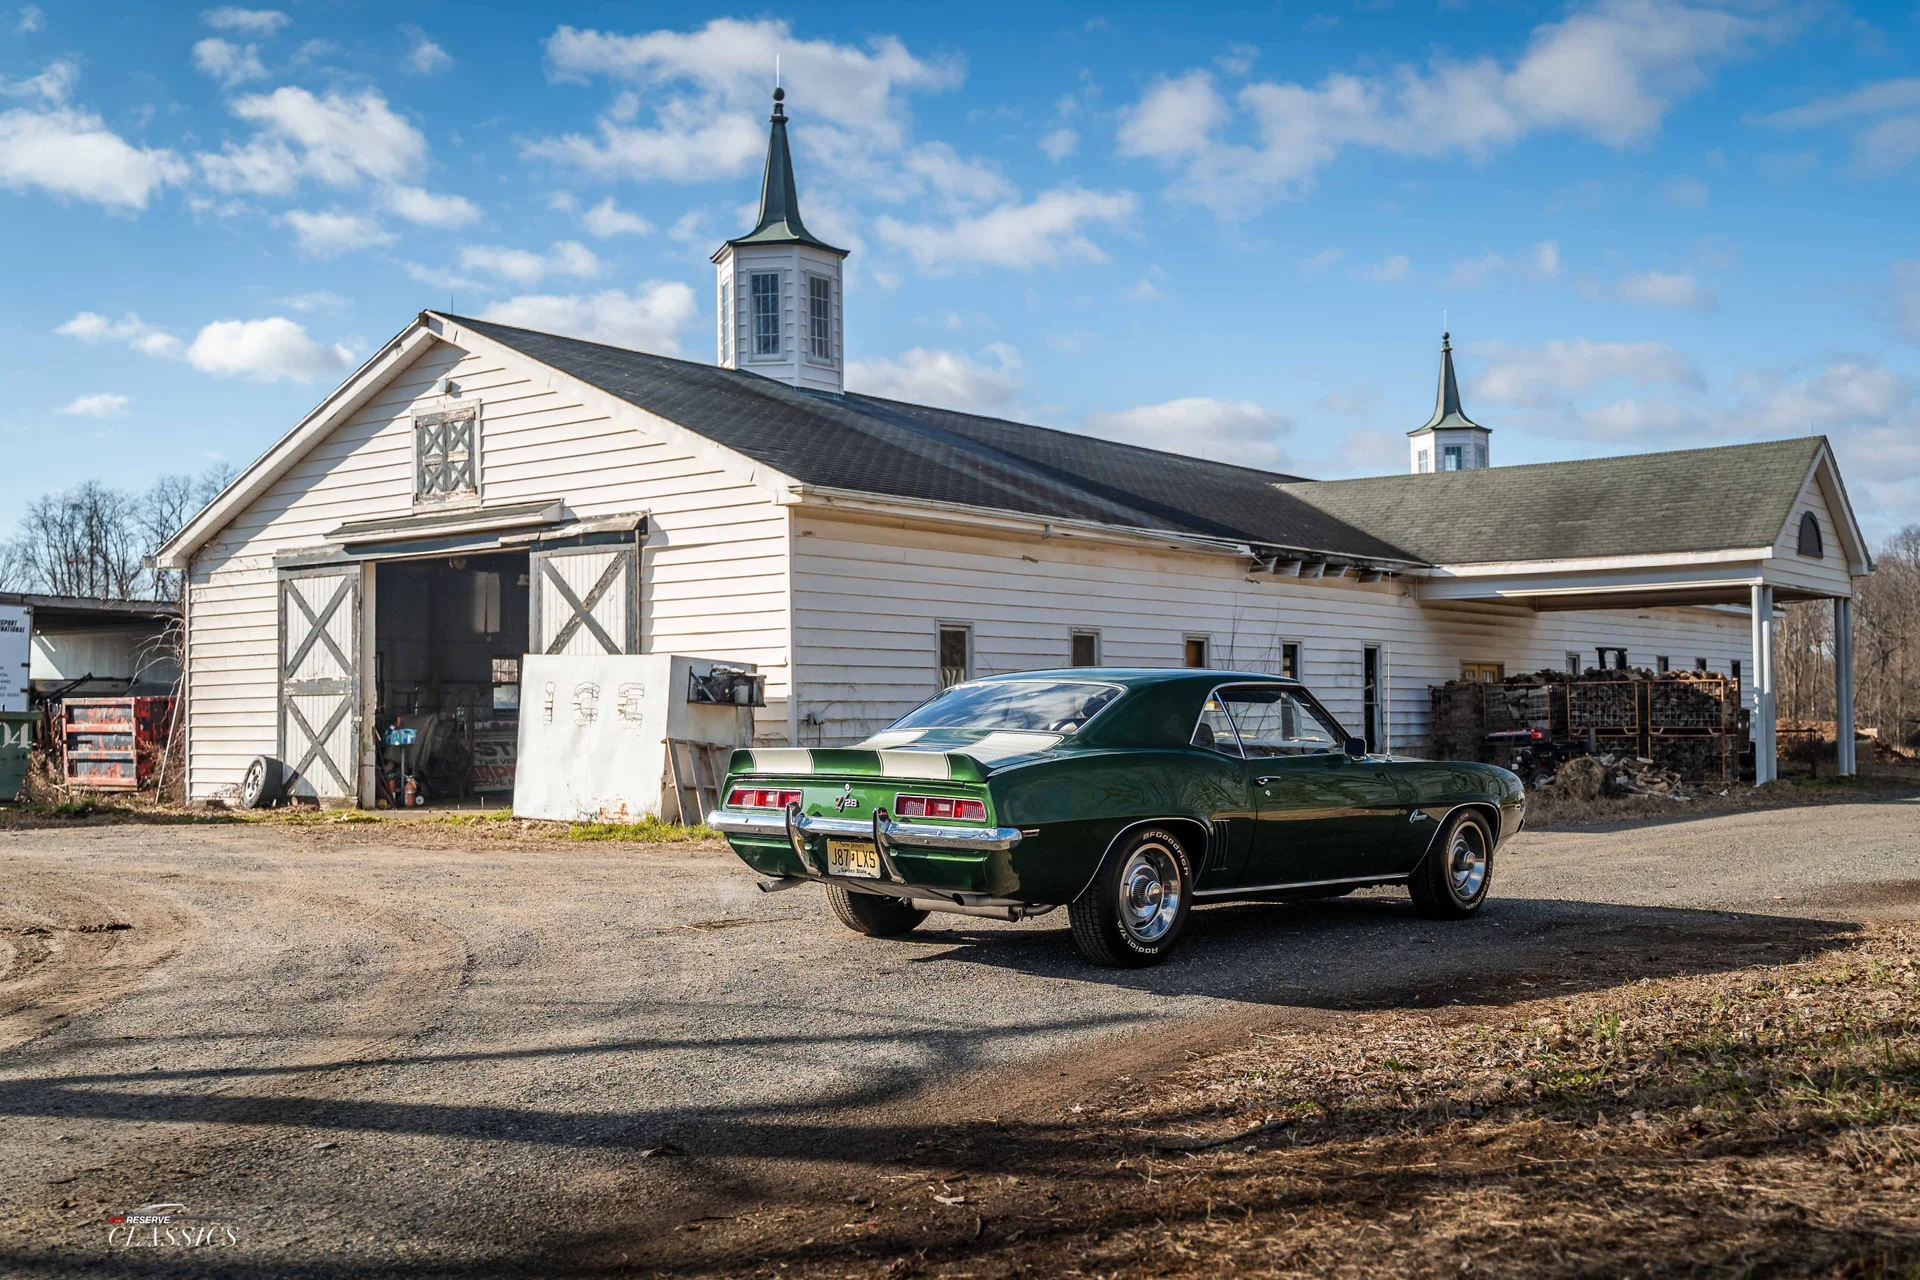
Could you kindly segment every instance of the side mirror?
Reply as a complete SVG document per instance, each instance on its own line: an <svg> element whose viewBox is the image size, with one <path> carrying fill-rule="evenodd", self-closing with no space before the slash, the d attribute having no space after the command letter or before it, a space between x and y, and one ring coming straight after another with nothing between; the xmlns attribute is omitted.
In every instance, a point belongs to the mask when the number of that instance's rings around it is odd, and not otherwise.
<svg viewBox="0 0 1920 1280"><path fill-rule="evenodd" d="M1344 751L1347 756L1357 758L1367 756L1367 743L1363 737L1349 737L1345 740Z"/></svg>

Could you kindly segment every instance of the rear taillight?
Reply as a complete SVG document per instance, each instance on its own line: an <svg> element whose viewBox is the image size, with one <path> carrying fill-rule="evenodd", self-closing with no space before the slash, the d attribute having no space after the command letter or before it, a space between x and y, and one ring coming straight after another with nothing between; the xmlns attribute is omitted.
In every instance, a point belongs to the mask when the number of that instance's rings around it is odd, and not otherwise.
<svg viewBox="0 0 1920 1280"><path fill-rule="evenodd" d="M895 797L895 816L903 818L931 818L986 821L985 803L977 800L900 794Z"/></svg>
<svg viewBox="0 0 1920 1280"><path fill-rule="evenodd" d="M740 808L758 808L783 809L790 803L800 803L803 795L799 790L788 790L745 788L736 788L731 791L728 801L729 806Z"/></svg>

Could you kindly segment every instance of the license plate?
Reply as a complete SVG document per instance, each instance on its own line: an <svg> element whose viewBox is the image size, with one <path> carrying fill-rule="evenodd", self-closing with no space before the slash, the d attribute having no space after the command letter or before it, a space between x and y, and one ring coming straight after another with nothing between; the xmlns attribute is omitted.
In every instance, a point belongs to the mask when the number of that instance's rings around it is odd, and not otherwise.
<svg viewBox="0 0 1920 1280"><path fill-rule="evenodd" d="M829 839L827 851L828 870L830 875L879 879L880 865L877 847L869 841Z"/></svg>

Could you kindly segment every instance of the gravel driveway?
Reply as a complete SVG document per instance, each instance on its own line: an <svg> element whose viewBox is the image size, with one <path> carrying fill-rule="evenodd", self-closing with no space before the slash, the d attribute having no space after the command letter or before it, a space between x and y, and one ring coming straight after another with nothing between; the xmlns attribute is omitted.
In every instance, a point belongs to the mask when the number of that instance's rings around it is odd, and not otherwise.
<svg viewBox="0 0 1920 1280"><path fill-rule="evenodd" d="M1073 956L1060 916L1016 926L938 915L907 941L868 941L837 926L816 889L764 896L727 851L461 838L389 825L298 827L116 826L0 832L0 1200L0 1273L241 1275L563 1271L669 1259L676 1229L858 1166L868 1174L944 1119L1027 1113L1244 1028L1371 1008L1494 1002L1543 985L1600 986L1642 975L1739 965L1763 949L1816 945L1832 921L1920 912L1920 801L1740 813L1613 831L1526 833L1502 853L1490 909L1465 925L1416 920L1401 893L1379 891L1318 905L1214 907L1197 913L1176 959L1145 974L1092 970ZM233 1230L193 1249L110 1246L108 1214L165 1201Z"/></svg>

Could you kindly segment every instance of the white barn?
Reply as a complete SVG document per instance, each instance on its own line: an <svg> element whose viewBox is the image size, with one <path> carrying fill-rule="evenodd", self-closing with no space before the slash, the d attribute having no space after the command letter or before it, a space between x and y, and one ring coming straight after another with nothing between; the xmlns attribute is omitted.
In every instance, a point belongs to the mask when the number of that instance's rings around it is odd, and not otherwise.
<svg viewBox="0 0 1920 1280"><path fill-rule="evenodd" d="M188 786L196 799L230 795L254 756L282 759L314 798L372 803L375 722L428 707L482 723L511 718L517 655L529 652L685 652L753 662L769 678L756 740L804 746L857 742L958 677L1071 665L1203 665L1296 674L1381 751L1423 749L1430 685L1451 678L1620 661L1742 673L1750 700L1768 706L1774 603L1827 597L1845 620L1854 578L1871 568L1831 450L1822 438L1520 467L1491 467L1485 430L1461 412L1450 350L1444 350L1435 415L1412 435L1411 474L1321 483L1021 424L844 392L840 251L810 236L800 219L781 107L776 103L759 226L717 251L718 364L697 364L431 311L421 313L158 551L157 565L186 570ZM1842 726L1850 726L1850 654L1842 653Z"/></svg>

